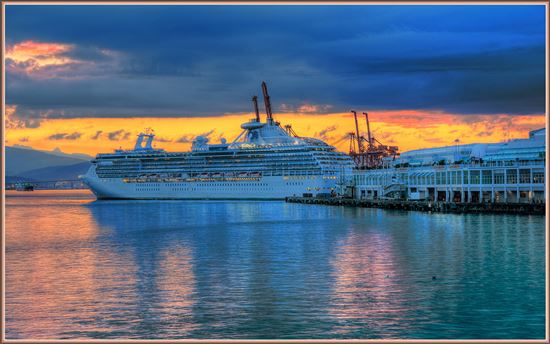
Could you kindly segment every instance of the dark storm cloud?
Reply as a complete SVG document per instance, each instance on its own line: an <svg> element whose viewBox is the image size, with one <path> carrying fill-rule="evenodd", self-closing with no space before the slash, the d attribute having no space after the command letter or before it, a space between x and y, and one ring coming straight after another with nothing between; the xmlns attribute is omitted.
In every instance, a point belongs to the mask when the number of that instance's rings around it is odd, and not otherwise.
<svg viewBox="0 0 550 344"><path fill-rule="evenodd" d="M17 115L22 121L41 118L158 116L162 117L217 116L226 113L252 111L249 95L261 93L259 82L267 80L275 109L283 105L297 110L302 104L331 105L331 112L348 111L350 107L373 109L427 109L466 114L489 113L511 113L524 114L544 112L545 86L545 6L458 6L65 6L7 6L6 35L8 46L27 40L73 44L75 48L63 55L84 62L60 71L54 68L52 77L40 79L9 72L7 76L7 104L18 104Z"/></svg>
<svg viewBox="0 0 550 344"><path fill-rule="evenodd" d="M175 141L178 143L192 143L195 138L199 136L205 137L206 138L210 138L210 136L214 133L215 129L214 129L207 132L196 135L190 134L182 136L178 139Z"/></svg>
<svg viewBox="0 0 550 344"><path fill-rule="evenodd" d="M325 141L329 139L330 137L330 135L329 134L337 129L337 127L336 125L332 125L325 128L317 133L314 134L314 137L316 137L320 139Z"/></svg>
<svg viewBox="0 0 550 344"><path fill-rule="evenodd" d="M94 140L100 139L99 138L103 132L104 131L99 130L101 131L96 131L96 132L91 138Z"/></svg>
<svg viewBox="0 0 550 344"><path fill-rule="evenodd" d="M112 141L115 141L124 140L128 139L131 134L131 133L126 131L122 129L119 130L107 133L107 138Z"/></svg>
<svg viewBox="0 0 550 344"><path fill-rule="evenodd" d="M82 135L82 133L78 132L74 132L70 134L68 133L57 133L52 135L47 138L50 140L75 140L79 139Z"/></svg>

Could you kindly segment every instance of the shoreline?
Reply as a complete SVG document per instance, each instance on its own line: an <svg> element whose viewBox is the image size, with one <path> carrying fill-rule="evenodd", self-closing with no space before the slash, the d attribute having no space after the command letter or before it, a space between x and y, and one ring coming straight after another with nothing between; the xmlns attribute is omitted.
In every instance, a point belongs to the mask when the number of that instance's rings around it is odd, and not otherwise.
<svg viewBox="0 0 550 344"><path fill-rule="evenodd" d="M468 203L421 201L399 200L361 200L335 197L331 198L295 197L287 197L284 202L291 203L338 206L361 207L400 210L445 213L460 213L458 214L473 213L503 214L526 215L545 215L546 211L546 203Z"/></svg>

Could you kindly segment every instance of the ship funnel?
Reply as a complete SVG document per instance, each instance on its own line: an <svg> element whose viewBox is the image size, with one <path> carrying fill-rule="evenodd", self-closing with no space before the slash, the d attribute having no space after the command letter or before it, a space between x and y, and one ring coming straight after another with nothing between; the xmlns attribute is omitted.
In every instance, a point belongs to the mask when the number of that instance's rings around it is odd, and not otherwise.
<svg viewBox="0 0 550 344"><path fill-rule="evenodd" d="M147 140L144 148L147 149L152 149L152 143L154 136L154 134L147 134L149 135L145 135L147 136Z"/></svg>
<svg viewBox="0 0 550 344"><path fill-rule="evenodd" d="M252 100L254 107L256 119L257 122L260 122L260 118L258 105L257 100L257 96L253 96L252 99Z"/></svg>
<svg viewBox="0 0 550 344"><path fill-rule="evenodd" d="M268 92L267 86L264 80L262 83L262 88L264 100L265 108L267 116L267 121L268 123L272 123L273 119L272 114L270 99Z"/></svg>
<svg viewBox="0 0 550 344"><path fill-rule="evenodd" d="M142 147L144 135L145 134L141 133L138 136L138 138L135 145L134 150L138 150L143 148Z"/></svg>

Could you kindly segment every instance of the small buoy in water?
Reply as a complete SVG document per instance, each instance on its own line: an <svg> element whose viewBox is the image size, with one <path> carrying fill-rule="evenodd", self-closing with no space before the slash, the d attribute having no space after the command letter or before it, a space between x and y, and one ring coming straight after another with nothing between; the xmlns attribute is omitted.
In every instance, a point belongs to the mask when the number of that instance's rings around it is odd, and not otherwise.
<svg viewBox="0 0 550 344"><path fill-rule="evenodd" d="M432 276L432 280L436 280L436 276Z"/></svg>
<svg viewBox="0 0 550 344"><path fill-rule="evenodd" d="M388 274L384 277L386 278L389 278L390 276Z"/></svg>

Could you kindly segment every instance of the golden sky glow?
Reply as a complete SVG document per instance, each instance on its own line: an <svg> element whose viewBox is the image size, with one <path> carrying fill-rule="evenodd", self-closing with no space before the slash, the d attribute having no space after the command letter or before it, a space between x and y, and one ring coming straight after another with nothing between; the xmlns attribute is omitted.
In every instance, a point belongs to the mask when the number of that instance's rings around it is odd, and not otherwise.
<svg viewBox="0 0 550 344"><path fill-rule="evenodd" d="M17 112L17 105L11 104L5 108L6 145L22 145L42 150L52 150L58 148L67 153L84 153L92 155L101 152L108 152L118 148L132 148L136 135L148 127L154 128L157 137L155 146L170 151L189 151L193 137L199 135L208 136L211 143L218 143L223 136L229 143L241 133L240 124L253 117L253 113L226 114L218 117L152 118L95 118L47 119L50 110L29 116ZM515 138L525 138L530 130L546 126L544 114L527 116L506 114L476 115L463 115L433 111L411 110L370 111L371 129L374 137L384 144L399 146L401 152L413 149L451 145L458 139L460 143L497 142ZM284 124L292 124L294 130L299 136L315 137L335 146L346 153L349 149L348 133L356 131L351 113L328 113L333 107L328 104L304 104L294 107L282 103L275 112L275 119ZM59 43L47 43L28 40L7 47L6 57L12 61L7 65L11 72L24 73L33 78L66 77L76 78L80 74L69 71L70 66L86 67L95 63L90 61L82 61L71 58L66 54L76 49L75 45ZM358 108L360 131L366 137L366 123ZM109 56L116 53L102 48L101 54Z"/></svg>
<svg viewBox="0 0 550 344"><path fill-rule="evenodd" d="M108 152L118 148L132 148L137 134L150 126L157 136L156 147L172 151L184 151L190 149L192 139L198 135L208 135L211 143L219 142L222 137L231 142L241 132L240 125L254 116L250 113L244 114L230 114L218 117L158 118L110 118L44 119L37 128L28 128L24 126L10 125L14 107L7 107L6 112L6 146L23 145L42 150L51 150L58 148L67 153L85 153L93 155L99 152ZM460 143L489 142L497 142L514 138L526 138L530 130L537 129L545 126L545 116L489 115L457 115L445 113L399 110L401 111L375 111L370 113L371 130L376 138L384 144L399 146L400 151L437 146L454 145L454 140L459 139ZM347 151L349 146L346 134L355 130L353 116L349 113L318 114L308 113L275 114L275 118L283 124L291 124L298 135L319 138L343 151ZM360 132L365 133L367 128L362 114L359 118Z"/></svg>

